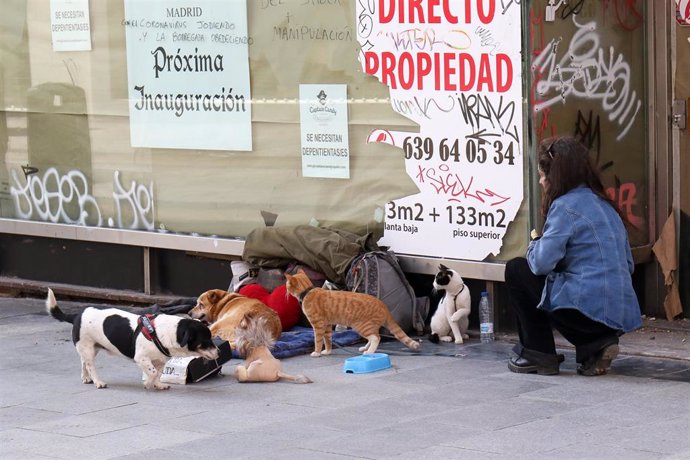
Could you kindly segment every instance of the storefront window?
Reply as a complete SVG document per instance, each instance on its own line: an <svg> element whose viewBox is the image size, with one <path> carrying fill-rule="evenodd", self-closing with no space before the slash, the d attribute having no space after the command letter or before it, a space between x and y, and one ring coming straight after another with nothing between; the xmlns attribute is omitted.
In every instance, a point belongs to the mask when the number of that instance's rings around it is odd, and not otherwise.
<svg viewBox="0 0 690 460"><path fill-rule="evenodd" d="M2 66L3 119L7 120L7 144L2 171L2 217L120 228L240 237L259 226L309 224L334 225L357 231L375 230L383 224L374 220L375 214L391 197L414 193L414 188L402 167L401 155L383 146L366 144L372 128L409 128L411 123L391 110L387 88L363 72L357 58L359 50L354 25L354 1L248 1L246 19L249 35L247 44L251 85L251 151L131 147L128 101L127 45L126 32L132 21L149 22L136 32L149 35L139 44L153 49L164 34L170 49L202 49L211 42L234 41L231 31L221 28L230 18L219 18L220 25L208 24L201 44L183 33L196 26L194 18L161 19L158 11L126 19L124 2L89 2L89 16L92 46L90 51L55 51L51 42L50 2L10 0L12 13L3 15ZM350 158L350 179L342 180L303 177L300 151L299 84L347 84ZM171 31L162 22L174 22L187 24ZM239 64L229 61L223 65L230 70ZM201 88L197 91L213 93L217 88ZM191 87L196 76L185 74ZM132 2L153 5L157 2Z"/></svg>
<svg viewBox="0 0 690 460"><path fill-rule="evenodd" d="M418 147L423 155L457 154L465 166L471 158L478 166L470 176L475 186L488 183L470 202L468 180L462 184L465 202L449 200L438 209L448 213L458 232L476 229L474 241L443 235L434 253L412 252L418 255L445 256L462 259L462 250L496 234L500 243L474 260L505 260L524 253L532 221L529 188L529 153L540 139L555 134L580 134L594 150L612 195L636 230L630 236L635 244L647 241L647 197L645 136L643 28L641 2L570 2L552 8L544 2L467 1L465 9L419 11L412 18L393 8L404 3L363 0L259 0L248 2L204 1L193 7L178 1L5 0L0 21L0 147L5 166L0 169L0 217L5 218L157 232L243 238L256 227L311 224L382 235L390 218L407 219L412 229L417 208L388 204L420 193L420 184L404 159L415 151L372 138L372 133L420 132L419 118L444 109L444 99L404 98L362 61L366 49L376 50L383 59L387 45L373 35L368 46L362 41L369 13L379 34L395 33L394 46L403 47L406 40L418 65L439 65L418 56L427 44L429 55L452 48L458 61L477 59L476 70L492 67L474 97L489 91L495 118L487 117L452 150L468 116L468 103L459 89L452 97L457 122L429 123ZM319 139L333 144L330 153L347 150L347 166L331 160L306 166L302 155L309 129L303 115L311 110L304 101L315 96L346 108L345 125ZM529 63L520 62L520 19L530 55ZM518 178L513 195L496 192L502 183ZM514 195L515 205L507 217L496 209ZM479 159L485 147L494 167L481 169ZM517 40L507 39L505 23L517 28ZM522 119L522 105L527 98L531 113ZM485 146L477 132L494 136ZM518 91L517 102L511 101L510 91ZM204 109L208 118L193 118ZM507 73L516 79L509 89ZM427 222L434 213L424 208ZM319 143L306 146L320 152Z"/></svg>
<svg viewBox="0 0 690 460"><path fill-rule="evenodd" d="M600 169L609 195L619 207L628 224L630 240L633 247L649 243L647 123L645 88L644 3L639 1L564 2L542 1L529 2L529 27L531 67L531 131L536 144L542 139L556 135L575 135L589 146ZM532 197L539 197L538 184L533 183Z"/></svg>

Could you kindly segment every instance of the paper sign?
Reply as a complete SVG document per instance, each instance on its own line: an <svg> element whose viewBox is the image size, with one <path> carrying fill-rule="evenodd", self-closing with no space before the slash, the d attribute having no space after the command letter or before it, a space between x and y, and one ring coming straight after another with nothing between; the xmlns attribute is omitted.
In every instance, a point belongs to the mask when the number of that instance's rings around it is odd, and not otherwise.
<svg viewBox="0 0 690 460"><path fill-rule="evenodd" d="M190 363L196 357L173 357L166 362L160 380L163 383L186 384L187 378L187 370Z"/></svg>
<svg viewBox="0 0 690 460"><path fill-rule="evenodd" d="M129 91L130 134L132 146L139 147L226 150L252 150L251 109L246 2L242 0L212 0L194 3L178 0L125 0L125 18Z"/></svg>
<svg viewBox="0 0 690 460"><path fill-rule="evenodd" d="M349 178L349 153L347 99L347 85L327 84L306 84L299 87L300 103L301 140L302 172L304 177L338 178L343 179Z"/></svg>
<svg viewBox="0 0 690 460"><path fill-rule="evenodd" d="M52 43L54 51L86 51L91 50L90 28L89 7L88 0L50 0Z"/></svg>
<svg viewBox="0 0 690 460"><path fill-rule="evenodd" d="M377 129L370 133L367 142L388 144L401 151L407 174L418 187L420 193L391 201L384 206L385 228L381 244L390 247L397 253L459 259L482 260L490 254L498 254L509 223L514 219L523 200L521 11L519 2L502 3L494 0L454 2L443 0L432 2L404 2L393 0L356 2L356 21L362 69L390 88L392 110L417 123L420 130L407 132Z"/></svg>

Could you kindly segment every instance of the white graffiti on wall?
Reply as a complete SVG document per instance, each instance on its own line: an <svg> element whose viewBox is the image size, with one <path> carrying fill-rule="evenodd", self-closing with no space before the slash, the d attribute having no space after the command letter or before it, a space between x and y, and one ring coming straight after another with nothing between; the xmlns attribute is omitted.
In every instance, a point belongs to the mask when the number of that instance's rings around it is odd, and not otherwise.
<svg viewBox="0 0 690 460"><path fill-rule="evenodd" d="M143 228L150 231L154 230L154 211L153 188L153 182L150 182L148 188L141 184L131 181L129 190L125 190L120 181L120 175L119 171L115 171L114 176L114 188L113 197L115 202L117 217L117 227L121 228L125 228L122 218L122 207L121 203L126 203L132 212L132 220L127 228ZM109 221L109 227L115 225L112 218Z"/></svg>
<svg viewBox="0 0 690 460"><path fill-rule="evenodd" d="M558 49L561 39L552 39L533 62L532 70L535 74L545 76L536 84L536 91L541 100L533 106L536 113L559 102L564 103L569 96L593 100L601 100L602 107L607 112L609 120L616 122L622 128L616 140L622 139L630 129L636 118L642 104L635 90L631 89L631 69L621 53L617 53L611 45L607 53L600 45L600 40L594 21L583 25L576 24L578 28L571 41L567 50L557 62Z"/></svg>
<svg viewBox="0 0 690 460"><path fill-rule="evenodd" d="M76 170L70 171L66 174L61 176L55 167L51 167L45 171L42 177L37 174L31 174L26 178L26 182L22 185L16 170L11 171L12 178L15 184L9 189L14 202L17 216L21 219L31 219L35 212L37 220L55 223L60 222L82 225L87 225L87 220L98 226L102 225L101 212L95 199L89 192L88 182L83 172Z"/></svg>
<svg viewBox="0 0 690 460"><path fill-rule="evenodd" d="M80 170L73 170L61 175L55 167L46 169L42 176L37 173L28 175L24 183L15 169L10 172L14 183L9 189L14 202L16 215L21 219L34 219L47 222L97 226L103 226L103 219L96 199L90 192L87 178ZM128 190L124 188L120 182L120 171L115 171L113 177L113 194L116 216L108 219L108 225L120 228L154 230L154 210L153 181L147 187L132 181Z"/></svg>

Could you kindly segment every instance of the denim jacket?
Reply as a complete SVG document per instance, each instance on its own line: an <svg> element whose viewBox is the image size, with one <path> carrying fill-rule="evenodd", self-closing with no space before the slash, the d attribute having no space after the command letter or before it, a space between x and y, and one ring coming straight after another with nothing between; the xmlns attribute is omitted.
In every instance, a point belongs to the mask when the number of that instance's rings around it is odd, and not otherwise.
<svg viewBox="0 0 690 460"><path fill-rule="evenodd" d="M642 326L640 309L632 284L631 275L634 269L630 247L624 225L615 210L606 202L594 194L590 188L581 185L553 201L546 218L543 235L540 239L531 242L526 255L530 269L536 275L546 275L546 281L539 307L549 312L562 308L574 308L590 318L621 332L628 332Z"/></svg>

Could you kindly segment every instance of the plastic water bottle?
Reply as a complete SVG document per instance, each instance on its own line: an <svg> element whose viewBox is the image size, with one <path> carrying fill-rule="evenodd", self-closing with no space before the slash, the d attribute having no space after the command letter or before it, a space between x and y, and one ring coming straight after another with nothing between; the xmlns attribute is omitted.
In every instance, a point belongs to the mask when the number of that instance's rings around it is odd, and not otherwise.
<svg viewBox="0 0 690 460"><path fill-rule="evenodd" d="M479 306L480 332L480 341L483 343L488 343L493 342L495 338L494 334L493 315L493 309L487 291L482 291Z"/></svg>

